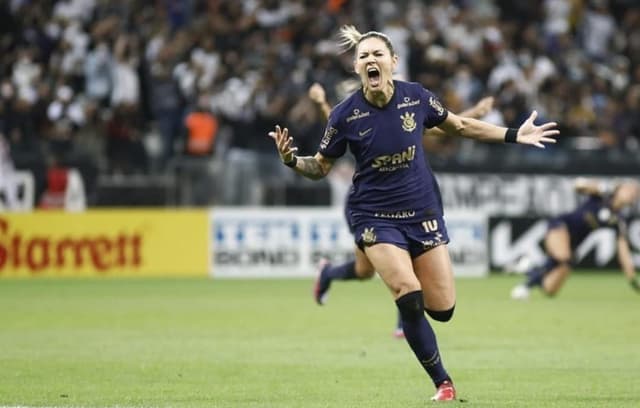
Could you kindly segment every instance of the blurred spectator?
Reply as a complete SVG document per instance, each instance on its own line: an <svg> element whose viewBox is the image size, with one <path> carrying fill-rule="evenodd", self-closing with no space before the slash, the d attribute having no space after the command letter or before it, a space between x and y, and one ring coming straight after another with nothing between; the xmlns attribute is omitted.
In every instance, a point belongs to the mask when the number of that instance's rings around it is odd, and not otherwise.
<svg viewBox="0 0 640 408"><path fill-rule="evenodd" d="M185 152L188 156L208 156L212 154L214 150L214 146L219 126L218 119L209 111L209 99L204 95L199 98L198 103L193 111L187 114L185 118L185 126L187 130Z"/></svg>
<svg viewBox="0 0 640 408"><path fill-rule="evenodd" d="M84 186L81 175L76 169L63 166L54 159L50 164L47 173L47 187L39 202L38 207L42 209L63 209L69 211L82 211L86 209L86 196Z"/></svg>
<svg viewBox="0 0 640 408"><path fill-rule="evenodd" d="M616 23L608 7L608 0L590 0L582 18L580 29L581 38L586 54L591 58L602 61L610 55L611 50L616 28Z"/></svg>
<svg viewBox="0 0 640 408"><path fill-rule="evenodd" d="M108 44L104 41L99 41L89 52L86 58L85 69L85 91L88 98L98 102L100 106L107 107L109 104L110 91L112 88L112 73L114 70L111 52Z"/></svg>
<svg viewBox="0 0 640 408"><path fill-rule="evenodd" d="M18 192L14 174L15 171L9 150L9 145L5 139L4 135L0 132L0 210L4 209L10 211L14 210L17 206L17 196Z"/></svg>
<svg viewBox="0 0 640 408"><path fill-rule="evenodd" d="M497 103L492 118L515 127L527 111L538 109L541 117L557 120L562 130L557 149L588 149L629 155L631 162L640 156L640 125L637 118L640 81L640 3L629 0L547 0L540 2L501 0L441 0L433 1L407 0L372 2L312 0L308 1L204 0L121 1L65 0L36 2L20 0L0 3L0 130L6 137L15 166L33 171L39 195L45 189L45 157L54 154L62 165L79 168L91 201L96 171L151 173L171 171L167 165L182 148L180 137L184 129L186 107L210 97L210 110L224 139L218 154L224 162L224 181L215 192L219 200L231 204L260 203L260 190L281 175L272 166L274 153L263 132L274 123L286 123L308 154L314 153L323 124L315 118L303 96L310 83L334 84L327 89L329 99L338 102L354 80L351 56L337 54L336 28L346 23L390 33L400 58L396 75L424 85L441 96L453 111L465 109L483 95L494 95ZM433 163L443 167L470 164L492 166L487 148L464 142L447 147ZM151 146L149 134L159 134L161 152L156 164L145 145ZM538 163L514 150L514 170Z"/></svg>
<svg viewBox="0 0 640 408"><path fill-rule="evenodd" d="M55 98L49 105L47 109L47 117L52 125L49 135L49 142L48 146L49 150L59 157L63 157L69 155L74 149L74 134L77 129L85 124L85 108L82 100L75 95L71 87L66 84L60 84L57 88L55 94Z"/></svg>
<svg viewBox="0 0 640 408"><path fill-rule="evenodd" d="M155 61L151 62L149 82L149 97L152 116L161 136L163 152L161 158L160 168L162 169L175 154L175 145L182 128L182 118L184 106L184 101L180 92L179 85L172 73L172 67L177 51L175 43L169 43L164 46L159 53Z"/></svg>
<svg viewBox="0 0 640 408"><path fill-rule="evenodd" d="M110 172L117 174L145 173L148 169L148 157L143 142L139 123L136 123L137 119L136 109L134 105L121 105L113 109L113 114L106 124L106 135L107 139L106 148L106 152L109 163L108 167Z"/></svg>
<svg viewBox="0 0 640 408"><path fill-rule="evenodd" d="M26 48L18 51L18 58L13 65L12 70L13 73L12 80L15 87L17 99L26 101L27 103L31 104L35 102L37 98L37 93L36 89L42 73L42 69L40 65L33 60L33 50L30 48Z"/></svg>
<svg viewBox="0 0 640 408"><path fill-rule="evenodd" d="M140 81L138 71L138 67L139 57L137 53L135 41L133 36L121 35L117 39L114 48L114 60L112 74L111 106L116 107L121 105L134 108L138 106L140 102Z"/></svg>

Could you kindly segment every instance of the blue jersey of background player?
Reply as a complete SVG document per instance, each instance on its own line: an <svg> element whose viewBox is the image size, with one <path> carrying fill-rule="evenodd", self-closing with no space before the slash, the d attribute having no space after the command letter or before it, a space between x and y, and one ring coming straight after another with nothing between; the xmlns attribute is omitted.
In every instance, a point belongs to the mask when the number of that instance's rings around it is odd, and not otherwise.
<svg viewBox="0 0 640 408"><path fill-rule="evenodd" d="M560 290L570 273L575 260L574 255L576 249L591 232L599 228L612 228L616 234L618 260L625 275L634 289L640 292L640 285L637 279L627 238L628 210L630 205L637 201L640 194L640 186L634 181L619 182L611 192L606 191L602 184L591 180L579 179L576 183L576 190L588 196L586 200L571 212L552 218L548 222L548 228L544 240L544 249L547 256L545 262L541 265L535 266L526 271L527 277L524 283L513 288L511 295L514 299L521 300L528 299L531 288L538 286L548 295L554 295Z"/></svg>
<svg viewBox="0 0 640 408"><path fill-rule="evenodd" d="M393 81L395 90L389 103L381 109L367 102L361 88L334 108L329 118L325 133L318 150L323 156L336 159L346 153L347 145L355 157L356 165L353 183L347 202L347 206L352 222L361 217L370 217L402 223L411 223L428 218L437 219L442 217L443 213L439 190L436 181L425 157L422 145L423 129L436 126L443 122L448 114L437 97L417 83Z"/></svg>
<svg viewBox="0 0 640 408"><path fill-rule="evenodd" d="M570 241L570 246L574 251L578 246L587 236L591 232L599 228L614 228L617 236L621 231L626 232L626 225L628 222L629 212L622 209L616 209L612 208L613 194L607 194L605 195L589 195L587 199L573 211L549 220L549 228L552 229L561 224L565 225L569 233Z"/></svg>
<svg viewBox="0 0 640 408"><path fill-rule="evenodd" d="M345 116L332 114L317 153L313 156L298 157L288 130L277 125L268 135L274 140L281 160L299 174L311 179L319 179L326 176L335 162L337 155L345 153L347 145L351 146L357 162L358 173L354 177L354 190L349 199L350 216L357 240L376 271L392 293L401 316L406 341L438 390L432 399L438 401L456 400L456 391L442 361L433 329L425 317L425 311L436 320L447 321L452 317L455 304L455 287L451 262L446 245L447 238L442 218L441 204L433 179L431 190L427 186L431 173L427 169L423 150L420 146L422 127L437 124L446 133L485 141L518 143L544 147L544 143L554 143L553 135L559 134L552 121L538 126L533 123L537 115L535 111L519 128L506 128L449 113L419 85L391 80L399 59L388 36L374 31L362 34L350 25L341 29L342 43L355 48L354 69L361 81L362 88L344 102L345 106L359 97L357 112L344 110ZM372 116L371 127L359 128L351 123ZM375 116L379 112L396 112L397 118L385 115ZM366 138L375 128L382 128L371 138ZM421 179L414 182L409 174ZM440 113L434 116L430 109ZM417 198L423 202L412 203Z"/></svg>

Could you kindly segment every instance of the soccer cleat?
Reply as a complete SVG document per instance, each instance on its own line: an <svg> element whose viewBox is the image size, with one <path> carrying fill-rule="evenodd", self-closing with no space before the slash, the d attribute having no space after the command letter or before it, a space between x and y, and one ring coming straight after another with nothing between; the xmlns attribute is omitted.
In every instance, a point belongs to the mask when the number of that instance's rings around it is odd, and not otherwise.
<svg viewBox="0 0 640 408"><path fill-rule="evenodd" d="M430 399L433 401L452 401L456 400L456 391L453 385L450 381L445 381L438 386L436 394Z"/></svg>
<svg viewBox="0 0 640 408"><path fill-rule="evenodd" d="M530 294L530 290L526 285L522 284L521 284L514 287L511 292L511 298L515 300L528 300Z"/></svg>
<svg viewBox="0 0 640 408"><path fill-rule="evenodd" d="M525 255L522 255L513 262L506 265L505 264L504 271L507 274L513 274L524 275L534 266L533 263L529 257Z"/></svg>
<svg viewBox="0 0 640 408"><path fill-rule="evenodd" d="M326 268L330 265L328 259L322 258L319 262L317 268L317 275L314 287L314 299L318 305L323 305L325 304L331 282L331 280L324 277L324 272Z"/></svg>

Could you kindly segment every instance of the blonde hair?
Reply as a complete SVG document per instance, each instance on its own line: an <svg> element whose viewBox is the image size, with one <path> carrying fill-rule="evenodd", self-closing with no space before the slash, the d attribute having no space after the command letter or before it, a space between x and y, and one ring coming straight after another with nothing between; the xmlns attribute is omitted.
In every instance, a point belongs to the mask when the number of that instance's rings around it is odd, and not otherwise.
<svg viewBox="0 0 640 408"><path fill-rule="evenodd" d="M338 38L340 39L338 44L342 52L346 52L352 48L356 48L359 43L365 39L373 37L381 39L386 45L392 55L396 55L392 44L388 36L383 33L375 31L370 31L364 34L360 33L353 25L345 25L340 28Z"/></svg>

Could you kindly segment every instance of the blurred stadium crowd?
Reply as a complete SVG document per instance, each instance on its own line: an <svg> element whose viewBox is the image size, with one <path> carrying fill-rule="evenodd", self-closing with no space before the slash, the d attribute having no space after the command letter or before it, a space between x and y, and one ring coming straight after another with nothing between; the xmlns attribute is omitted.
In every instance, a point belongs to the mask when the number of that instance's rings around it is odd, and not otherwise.
<svg viewBox="0 0 640 408"><path fill-rule="evenodd" d="M91 205L101 176L174 174L195 169L190 176L206 183L199 204L263 204L269 186L303 182L281 163L267 134L275 122L288 125L302 154L314 154L324 123L305 91L314 81L324 85L332 105L353 88L352 54L338 55L334 37L340 24L355 24L361 31L376 30L389 34L400 57L398 76L419 82L442 97L450 111L462 111L483 96L494 95L497 104L486 120L516 128L534 108L542 118L560 123L561 143L550 152L526 151L518 147L484 146L465 140L444 140L436 144L429 157L434 169L580 172L621 167L620 172L638 168L640 153L640 7L637 0L556 0L534 1L490 0L155 0L9 0L0 2L0 132L8 142L15 167L30 170L36 175L37 197L46 189L48 169L63 165L80 169Z"/></svg>

